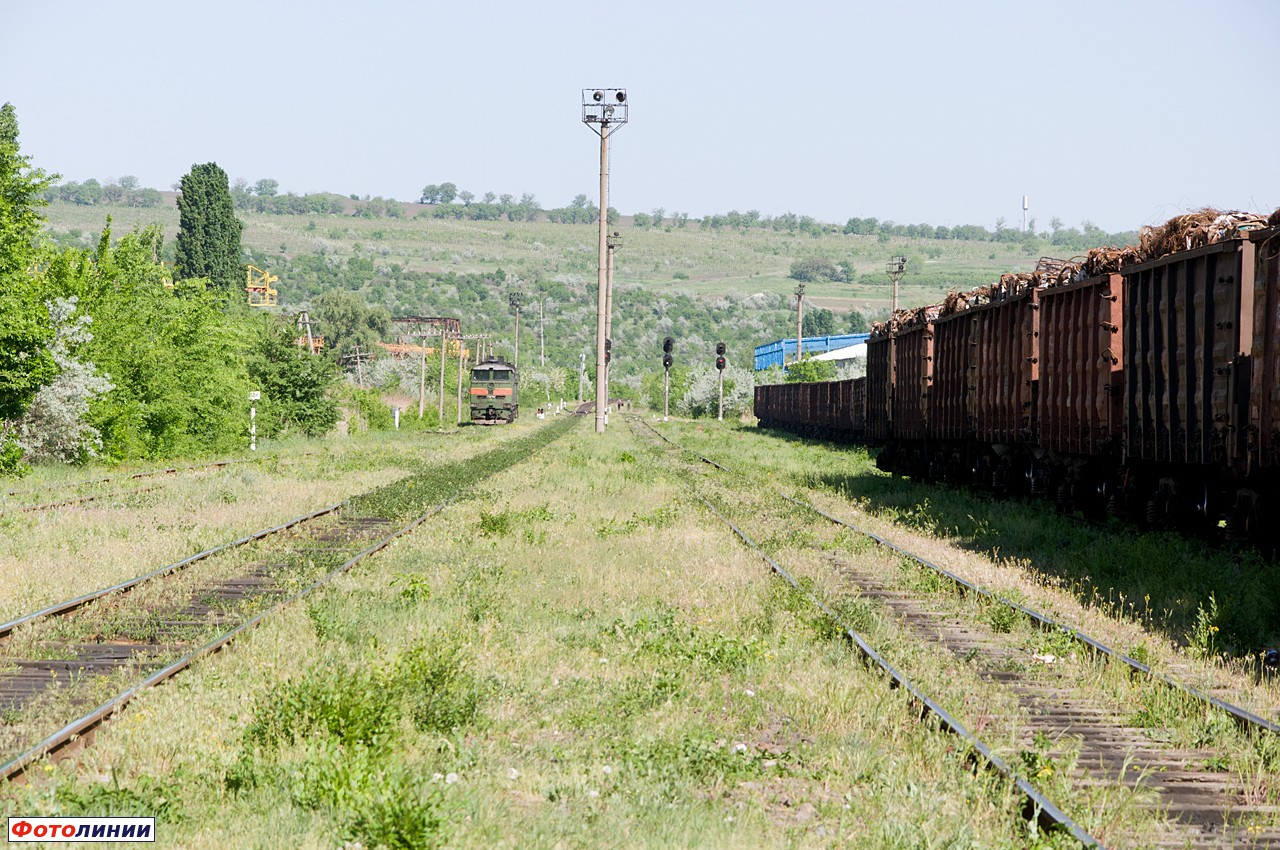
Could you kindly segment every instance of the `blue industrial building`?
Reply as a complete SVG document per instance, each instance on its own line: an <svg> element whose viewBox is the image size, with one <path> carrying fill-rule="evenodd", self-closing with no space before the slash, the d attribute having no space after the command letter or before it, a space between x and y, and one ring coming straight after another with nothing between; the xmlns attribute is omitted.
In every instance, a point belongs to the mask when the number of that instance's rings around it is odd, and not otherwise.
<svg viewBox="0 0 1280 850"><path fill-rule="evenodd" d="M794 338L774 341L754 348L754 368L759 371L773 366L783 366L786 361L795 359L798 341ZM803 352L822 353L868 342L870 333L827 336L805 337L803 341Z"/></svg>

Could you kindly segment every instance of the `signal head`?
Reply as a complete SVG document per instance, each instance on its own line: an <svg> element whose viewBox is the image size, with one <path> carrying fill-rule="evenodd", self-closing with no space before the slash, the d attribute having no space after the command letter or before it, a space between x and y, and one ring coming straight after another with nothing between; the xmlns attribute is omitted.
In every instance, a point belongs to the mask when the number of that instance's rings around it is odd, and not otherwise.
<svg viewBox="0 0 1280 850"><path fill-rule="evenodd" d="M671 354L664 354L663 359L663 365L665 369L670 369L673 364L673 358Z"/></svg>
<svg viewBox="0 0 1280 850"><path fill-rule="evenodd" d="M716 354L723 356L726 352L726 347L724 342L718 342L716 345Z"/></svg>
<svg viewBox="0 0 1280 850"><path fill-rule="evenodd" d="M719 356L716 360L716 368L722 372L726 367L726 361L723 356Z"/></svg>
<svg viewBox="0 0 1280 850"><path fill-rule="evenodd" d="M671 353L673 350L674 341L672 337L669 336L664 339L663 344L663 351L666 353Z"/></svg>

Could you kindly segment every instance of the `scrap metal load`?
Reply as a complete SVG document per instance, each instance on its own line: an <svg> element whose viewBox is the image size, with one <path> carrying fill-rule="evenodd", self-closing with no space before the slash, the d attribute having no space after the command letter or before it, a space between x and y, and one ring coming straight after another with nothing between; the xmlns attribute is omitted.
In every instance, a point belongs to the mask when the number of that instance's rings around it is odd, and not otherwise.
<svg viewBox="0 0 1280 850"><path fill-rule="evenodd" d="M841 394L783 386L757 387L757 410L763 424L849 439L857 432L880 451L877 462L896 472L1005 491L1049 495L1065 510L1132 515L1153 528L1198 522L1236 537L1259 535L1265 511L1280 508L1280 209L1269 216L1203 209L1142 230L1138 246L1100 247L1069 260L1042 259L1032 272L1005 275L990 285L948 294L941 304L900 311L871 329L866 386L858 389L862 411L820 409L821 399L843 404ZM808 393L805 405L780 406L774 402L789 393ZM845 432L838 426L862 414Z"/></svg>

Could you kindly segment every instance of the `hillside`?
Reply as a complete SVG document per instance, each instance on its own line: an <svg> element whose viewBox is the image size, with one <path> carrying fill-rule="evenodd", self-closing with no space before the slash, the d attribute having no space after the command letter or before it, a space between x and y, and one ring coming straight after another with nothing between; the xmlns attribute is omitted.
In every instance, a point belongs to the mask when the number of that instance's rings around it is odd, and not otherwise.
<svg viewBox="0 0 1280 850"><path fill-rule="evenodd" d="M723 338L738 363L745 363L752 346L794 332L792 263L803 258L820 257L848 265L854 282L811 281L806 286L809 303L836 311L836 332L847 329L846 313L855 308L874 319L887 313L891 292L883 265L896 253L908 256L908 272L900 288L900 303L906 307L938 300L948 289L988 283L1004 272L1027 270L1053 247L1041 239L1023 243L925 239L893 239L828 232L814 234L758 229L702 229L693 221L685 227L639 228L624 216L616 227L625 242L617 255L614 339L618 377L638 374L665 334L678 337L678 354L695 359ZM366 218L355 215L282 215L242 212L247 259L279 276L280 307L293 311L327 288L359 292L369 303L384 305L394 315L459 315L467 331L494 333L500 352L508 350L515 329L506 294L515 286L526 294L521 334L525 356L538 350L537 299L545 299L547 363L575 369L579 353L593 349L597 226L536 221L470 221L424 217L425 206L409 204L404 218ZM62 244L94 245L108 214L117 236L141 224L163 225L167 252L172 250L178 216L170 193L162 205L154 208L56 203L45 208L50 233Z"/></svg>

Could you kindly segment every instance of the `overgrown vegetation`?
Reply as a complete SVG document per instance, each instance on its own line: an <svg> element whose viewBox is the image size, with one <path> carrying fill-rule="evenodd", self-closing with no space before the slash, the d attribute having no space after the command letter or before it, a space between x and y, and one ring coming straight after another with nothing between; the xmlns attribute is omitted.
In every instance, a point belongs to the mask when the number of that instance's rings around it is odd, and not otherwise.
<svg viewBox="0 0 1280 850"><path fill-rule="evenodd" d="M338 376L329 364L304 361L286 326L239 303L240 224L232 214L224 173L214 165L196 166L185 179L177 255L180 278L165 263L161 228L147 225L114 240L110 217L93 247L62 247L38 240L40 196L51 181L19 152L13 107L4 106L0 128L0 334L0 473L19 471L22 459L79 462L98 455L116 461L132 458L162 458L228 451L248 443L250 390L261 391L257 432L267 437L293 431L315 436L331 428L338 416L330 391Z"/></svg>

